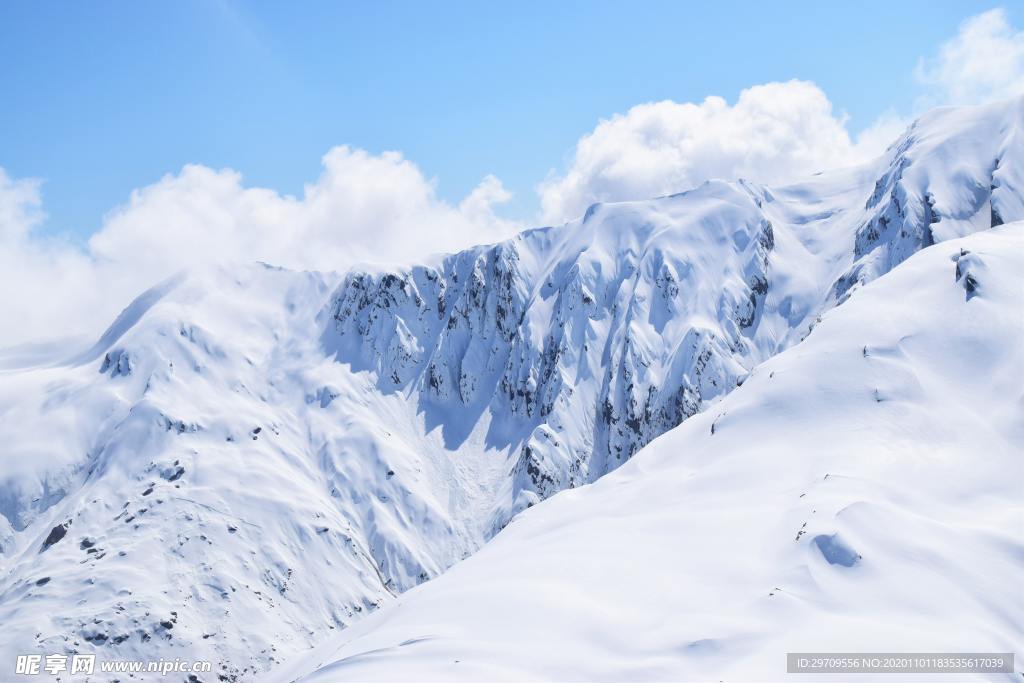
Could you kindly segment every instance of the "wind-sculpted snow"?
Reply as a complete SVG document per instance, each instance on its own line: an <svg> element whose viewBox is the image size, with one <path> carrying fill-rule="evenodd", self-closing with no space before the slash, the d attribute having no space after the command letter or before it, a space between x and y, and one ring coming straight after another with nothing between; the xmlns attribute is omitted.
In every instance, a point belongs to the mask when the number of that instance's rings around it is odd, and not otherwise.
<svg viewBox="0 0 1024 683"><path fill-rule="evenodd" d="M1020 536L1024 518L1019 500L1024 444L1024 319L1020 300L1024 278L1024 222L928 248L852 295L846 304L826 314L806 342L759 365L742 387L641 450L629 463L591 486L561 493L517 517L481 551L436 580L420 586L263 680L317 683L373 681L786 681L786 652L1014 652L1016 674L957 676L957 680L1011 680L1021 672L1024 551ZM858 680L891 680L891 674L859 674ZM970 297L965 278L975 274Z"/></svg>
<svg viewBox="0 0 1024 683"><path fill-rule="evenodd" d="M619 467L657 437L698 415L707 434L727 429L732 411L720 417L717 405L783 351L816 334L817 320L921 249L944 248L945 241L1023 218L1020 100L979 108L936 110L920 120L877 162L781 188L718 180L667 198L593 206L570 224L527 231L508 241L430 260L426 265L335 274L294 272L256 264L182 274L143 293L88 349L40 349L0 359L0 583L0 660L31 652L96 652L107 658L211 658L227 680L243 680L359 621L367 613L475 552L519 512L559 492L594 482ZM991 263L973 251L958 257L956 284L964 302L987 300ZM841 558L846 537L820 531L821 543Z"/></svg>

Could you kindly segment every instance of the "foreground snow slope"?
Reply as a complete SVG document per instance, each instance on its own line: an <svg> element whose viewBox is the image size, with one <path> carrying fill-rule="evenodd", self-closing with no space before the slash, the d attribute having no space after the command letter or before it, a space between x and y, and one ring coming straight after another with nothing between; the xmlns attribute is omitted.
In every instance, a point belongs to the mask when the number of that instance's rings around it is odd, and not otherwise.
<svg viewBox="0 0 1024 683"><path fill-rule="evenodd" d="M1024 656L1023 540L1024 404L1024 225L1018 223L928 248L829 312L806 341L759 366L746 382L719 403L653 442L622 468L587 487L561 493L519 516L476 555L410 592L268 679L278 681L560 681L783 680L787 651L1016 651L1018 667Z"/></svg>

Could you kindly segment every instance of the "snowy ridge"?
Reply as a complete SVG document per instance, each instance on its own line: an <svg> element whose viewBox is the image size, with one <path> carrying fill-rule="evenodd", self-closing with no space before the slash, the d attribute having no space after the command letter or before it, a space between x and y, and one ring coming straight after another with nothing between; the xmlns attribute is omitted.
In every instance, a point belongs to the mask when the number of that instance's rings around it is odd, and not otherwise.
<svg viewBox="0 0 1024 683"><path fill-rule="evenodd" d="M1024 308L1024 222L930 247L854 294L846 304L826 314L806 342L763 363L739 389L646 447L628 463L591 486L561 493L519 516L481 551L435 580L421 586L262 680L319 683L369 681L572 681L787 680L785 652L1015 652L1016 674L936 676L937 680L1012 680L1020 676L1022 596L1018 579L1024 569L1019 489L1024 431ZM864 680L890 680L892 675L859 675Z"/></svg>
<svg viewBox="0 0 1024 683"><path fill-rule="evenodd" d="M817 320L921 249L1024 217L1024 178L1020 177L1022 100L983 107L937 110L922 118L875 163L782 188L716 181L668 198L594 206L577 222L525 232L502 244L478 247L419 266L338 274L294 272L257 264L182 274L141 295L88 350L40 349L4 359L0 379L0 619L11 636L0 643L0 657L29 652L98 652L109 658L187 658L220 661L225 680L244 680L360 621L368 613L473 553L521 511L560 491L594 482L689 417L702 422L780 352L817 333ZM961 293L970 281L983 298L988 260L965 255Z"/></svg>
<svg viewBox="0 0 1024 683"><path fill-rule="evenodd" d="M530 231L509 242L456 254L435 268L420 267L397 273L351 275L336 295L334 306L339 359L376 372L380 390L409 393L458 442L466 412L514 418L491 428L487 445L519 444L510 508L499 508L493 525L496 530L515 512L559 490L594 481L649 442L733 388L751 368L805 336L816 317L925 246L1024 217L1022 177L1003 160L1024 156L1019 130L1022 101L992 107L938 110L915 123L878 164L774 191L748 183L712 182L689 192L657 200L591 207L582 219L567 226Z"/></svg>

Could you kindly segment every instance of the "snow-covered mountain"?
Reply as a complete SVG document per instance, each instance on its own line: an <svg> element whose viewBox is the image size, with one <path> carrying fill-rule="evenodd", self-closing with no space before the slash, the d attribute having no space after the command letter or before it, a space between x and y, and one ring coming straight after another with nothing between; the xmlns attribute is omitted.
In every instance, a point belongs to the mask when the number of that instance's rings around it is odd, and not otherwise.
<svg viewBox="0 0 1024 683"><path fill-rule="evenodd" d="M515 443L518 451L511 493L494 519L496 529L516 511L559 490L590 482L621 464L646 443L734 388L753 367L804 337L820 315L921 248L1024 216L1024 183L1011 160L1024 157L1021 100L995 107L938 110L915 123L878 163L776 190L747 183L710 182L689 192L650 201L592 206L581 220L562 227L529 231L508 242L459 253L436 266L375 275L355 273L346 278L332 305L335 329L326 333L341 362L375 373L379 390L412 396L430 426L439 425L454 448L482 421L487 425L485 445L499 449Z"/></svg>
<svg viewBox="0 0 1024 683"><path fill-rule="evenodd" d="M643 449L632 461L589 487L562 493L520 516L477 554L437 579L418 587L268 678L272 681L340 682L373 681L773 681L786 679L786 652L1015 652L1018 672L999 676L948 676L946 680L1016 680L1024 653L1020 615L1024 612L1021 483L1024 472L1024 222L925 249L827 314L805 342L761 364L738 390Z"/></svg>
<svg viewBox="0 0 1024 683"><path fill-rule="evenodd" d="M820 337L816 321L875 279L895 302L916 294L912 268L886 275L921 249L1024 218L1024 178L1015 167L1024 157L1024 99L982 107L935 110L918 121L877 162L781 188L717 181L664 199L592 206L580 220L400 269L369 268L342 274L292 272L257 263L183 274L141 295L89 350L0 358L0 464L0 622L6 626L0 657L28 652L94 651L107 658L177 657L217 661L224 679L245 679L325 639L475 551L524 509L560 491L594 482L662 434L704 410L681 434L702 431L726 396L752 396L748 383L788 347ZM988 259L966 256L960 292L983 285ZM575 497L564 493L526 519L545 519ZM1010 304L980 291L979 308ZM834 376L838 393L862 378ZM605 483L585 494L597 508ZM692 447L673 434L679 459ZM928 393L958 386L935 383L919 390ZM498 539L516 538L518 522ZM921 325L943 323L940 311ZM779 450L777 468L791 467ZM1000 266L1000 283L1014 276ZM757 440L756 426L741 432Z"/></svg>

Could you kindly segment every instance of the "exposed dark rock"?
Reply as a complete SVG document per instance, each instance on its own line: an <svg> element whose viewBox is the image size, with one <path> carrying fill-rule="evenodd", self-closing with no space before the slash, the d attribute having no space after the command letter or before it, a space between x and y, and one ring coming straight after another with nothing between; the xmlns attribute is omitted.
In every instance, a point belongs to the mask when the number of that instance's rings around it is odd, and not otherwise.
<svg viewBox="0 0 1024 683"><path fill-rule="evenodd" d="M53 527L44 541L40 551L41 552L45 551L65 537L67 531L71 524L71 520L67 521L54 527Z"/></svg>
<svg viewBox="0 0 1024 683"><path fill-rule="evenodd" d="M100 367L100 373L105 375L108 371L111 377L124 376L130 375L133 369L134 363L131 354L124 350L116 350L106 353Z"/></svg>

